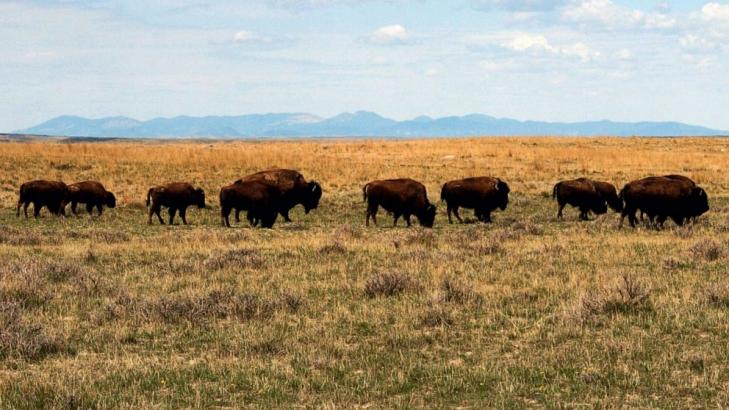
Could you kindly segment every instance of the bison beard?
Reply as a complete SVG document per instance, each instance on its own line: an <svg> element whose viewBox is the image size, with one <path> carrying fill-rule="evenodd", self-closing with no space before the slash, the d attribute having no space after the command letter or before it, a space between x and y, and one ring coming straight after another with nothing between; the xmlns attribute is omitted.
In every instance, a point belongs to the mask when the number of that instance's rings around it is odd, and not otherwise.
<svg viewBox="0 0 729 410"><path fill-rule="evenodd" d="M377 224L376 215L380 206L393 214L393 225L397 226L398 219L402 216L406 219L407 226L411 226L410 216L415 215L422 226L429 228L433 227L436 211L436 207L428 201L425 186L419 182L409 179L395 179L391 180L373 181L363 187L363 193L364 199L367 203L366 220L366 226L369 226L370 216L375 224Z"/></svg>

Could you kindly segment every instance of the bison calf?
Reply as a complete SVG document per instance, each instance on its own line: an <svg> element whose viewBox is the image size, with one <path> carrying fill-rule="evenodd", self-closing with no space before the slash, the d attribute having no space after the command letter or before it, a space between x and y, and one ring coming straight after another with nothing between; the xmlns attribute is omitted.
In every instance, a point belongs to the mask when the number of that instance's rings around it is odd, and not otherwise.
<svg viewBox="0 0 729 410"><path fill-rule="evenodd" d="M19 190L19 198L16 211L16 217L20 217L20 207L23 206L23 210L26 218L28 218L27 207L32 202L34 206L33 214L36 219L39 215L43 206L47 207L50 212L55 215L65 215L64 205L68 194L68 187L65 183L58 181L35 180L22 184Z"/></svg>
<svg viewBox="0 0 729 410"><path fill-rule="evenodd" d="M436 206L429 202L425 186L421 183L411 179L390 179L370 182L363 187L364 200L367 201L366 226L369 226L370 216L377 225L376 216L379 206L392 213L394 218L393 224L395 227L401 215L405 218L407 226L411 226L410 215L415 215L422 226L432 228L436 213Z"/></svg>
<svg viewBox="0 0 729 410"><path fill-rule="evenodd" d="M240 181L222 188L220 192L221 218L223 226L230 227L229 217L232 210L235 209L236 213L242 210L248 210L247 218L253 227L260 221L262 227L267 228L272 228L278 215L280 203L280 191L274 186L258 181Z"/></svg>
<svg viewBox="0 0 729 410"><path fill-rule="evenodd" d="M187 207L192 206L196 206L201 209L206 207L205 202L205 194L202 188L194 188L191 184L179 182L161 186L152 187L148 190L146 203L149 208L148 219L148 224L152 224L152 217L155 213L159 220L160 224L165 224L160 214L162 206L168 207L169 217L169 225L173 224L175 214L179 211L180 216L184 224L187 225L186 216Z"/></svg>
<svg viewBox="0 0 729 410"><path fill-rule="evenodd" d="M578 208L580 211L580 220L588 220L588 213L592 212L597 215L607 213L608 206L618 213L622 210L622 202L619 198L615 187L610 183L599 181L595 181L585 178L579 178L574 180L562 181L556 184L553 189L553 198L557 200L559 206L557 216L558 219L563 219L563 209L568 204Z"/></svg>
<svg viewBox="0 0 729 410"><path fill-rule="evenodd" d="M72 211L74 215L78 215L77 210L78 203L85 204L87 212L91 215L95 206L100 217L103 212L103 207L115 208L116 204L116 198L113 193L107 191L101 183L94 181L83 181L68 186L68 194L66 203L70 202Z"/></svg>
<svg viewBox="0 0 729 410"><path fill-rule="evenodd" d="M483 222L491 222L491 212L498 208L505 211L509 201L508 196L510 191L509 186L504 182L497 178L487 177L474 177L451 181L443 185L441 193L441 199L446 202L449 223L453 223L451 215L454 213L458 221L462 223L463 221L458 212L459 208L474 209L474 213L477 219Z"/></svg>

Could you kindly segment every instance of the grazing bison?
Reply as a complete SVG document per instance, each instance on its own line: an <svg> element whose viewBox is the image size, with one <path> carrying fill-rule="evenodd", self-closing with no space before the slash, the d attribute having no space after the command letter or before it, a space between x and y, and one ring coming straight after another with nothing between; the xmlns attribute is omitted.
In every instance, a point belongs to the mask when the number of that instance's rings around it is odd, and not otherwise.
<svg viewBox="0 0 729 410"><path fill-rule="evenodd" d="M68 194L68 187L65 183L58 181L35 180L22 184L19 190L19 198L16 211L16 217L20 217L20 207L23 206L23 210L26 218L28 218L27 207L32 202L34 206L33 214L36 219L39 215L40 211L44 205L54 215L65 215L64 207L66 198Z"/></svg>
<svg viewBox="0 0 729 410"><path fill-rule="evenodd" d="M146 203L149 208L148 219L148 224L152 224L152 215L156 214L159 220L160 224L165 224L160 214L162 206L168 207L169 217L169 225L173 224L174 216L178 210L183 223L186 225L186 211L189 206L196 206L199 208L205 208L205 194L202 188L195 188L189 183L178 182L160 186L153 187L148 190Z"/></svg>
<svg viewBox="0 0 729 410"><path fill-rule="evenodd" d="M221 217L223 226L230 227L229 217L232 210L234 209L238 212L242 210L248 210L247 218L253 227L260 221L262 227L267 228L272 228L278 215L280 196L280 192L275 186L258 181L250 181L240 182L221 188L220 195Z"/></svg>
<svg viewBox="0 0 729 410"><path fill-rule="evenodd" d="M640 210L649 216L651 223L655 222L658 226L662 226L666 219L670 218L678 225L682 225L688 219L699 216L709 210L708 196L704 190L692 183L687 182L686 178L676 178L676 176L668 176L664 177L649 177L626 184L619 194L625 205L621 220L621 226L627 215L631 226L635 227L636 218L635 213Z"/></svg>
<svg viewBox="0 0 729 410"><path fill-rule="evenodd" d="M648 177L643 180L659 180L663 178L667 178L681 182L689 187L695 187L697 186L695 182L689 178L681 175L672 174L660 177ZM650 224L653 224L654 222L655 215L648 214ZM640 221L643 222L644 218L645 211L641 209L640 212ZM694 219L699 215L692 215L689 219Z"/></svg>
<svg viewBox="0 0 729 410"><path fill-rule="evenodd" d="M410 216L415 215L422 226L432 228L436 212L436 206L429 202L425 186L419 182L411 179L390 179L370 182L363 187L364 200L367 201L366 226L369 226L370 216L376 225L376 215L380 206L394 215L394 225L395 227L400 216L404 216L407 226L411 226Z"/></svg>
<svg viewBox="0 0 729 410"><path fill-rule="evenodd" d="M312 181L307 182L303 175L297 171L285 169L272 169L253 174L245 177L234 183L240 183L250 181L259 181L276 187L280 193L280 198L278 202L278 211L286 222L292 222L288 215L291 208L299 204L303 205L306 215L312 210L317 208L322 195L322 189L319 183ZM236 210L236 221L239 221L239 210Z"/></svg>
<svg viewBox="0 0 729 410"><path fill-rule="evenodd" d="M474 209L474 214L479 221L486 222L491 222L491 212L498 208L504 211L509 203L508 196L510 190L508 185L504 182L497 178L487 177L474 177L451 181L443 185L441 192L441 199L446 202L449 223L452 223L452 214L455 214L458 221L462 223L463 221L458 212L460 207Z"/></svg>
<svg viewBox="0 0 729 410"><path fill-rule="evenodd" d="M77 210L78 203L86 204L86 210L91 215L94 207L97 208L99 216L103 214L103 207L115 208L116 204L116 198L113 193L107 191L101 183L94 181L86 181L68 185L68 195L66 199L66 203L71 202L71 210L74 215L78 215Z"/></svg>
<svg viewBox="0 0 729 410"><path fill-rule="evenodd" d="M580 211L580 219L585 221L589 219L587 214L591 211L597 215L606 213L608 208L608 204L616 210L622 210L622 204L617 195L614 186L608 183L598 182L585 178L579 178L574 180L562 181L556 184L553 189L553 198L557 200L559 206L557 216L558 219L563 219L563 209L568 204L578 208Z"/></svg>

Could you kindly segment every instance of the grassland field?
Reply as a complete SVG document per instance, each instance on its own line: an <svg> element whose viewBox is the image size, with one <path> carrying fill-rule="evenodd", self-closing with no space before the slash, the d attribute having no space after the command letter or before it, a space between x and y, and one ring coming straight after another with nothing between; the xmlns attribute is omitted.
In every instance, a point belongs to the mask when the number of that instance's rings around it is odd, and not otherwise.
<svg viewBox="0 0 729 410"><path fill-rule="evenodd" d="M534 137L388 141L381 140L234 142L200 141L68 143L61 141L0 142L0 408L354 408L358 407L563 408L725 408L729 400L729 139L547 138ZM667 221L665 230L617 228L619 216L613 213L580 223L576 209L566 208L564 221L558 221L550 190L558 180L583 176L609 181L620 187L634 178L672 173L688 175L709 192L711 209L693 225L679 228ZM300 206L292 212L293 223L278 222L273 230L254 229L242 223L228 230L220 226L217 191L241 176L275 166L296 169L324 186L320 208L305 216ZM71 217L15 218L18 186L31 179L98 180L117 195L118 207L99 217ZM365 209L361 188L369 180L408 176L426 184L431 201L439 205L434 229L396 227L381 213L378 227L364 228ZM447 180L478 175L498 176L508 182L512 190L508 210L494 212L492 225L474 223L471 211L462 211L470 223L449 225L438 193ZM209 209L188 211L189 226L147 226L144 199L150 185L185 180L205 188Z"/></svg>

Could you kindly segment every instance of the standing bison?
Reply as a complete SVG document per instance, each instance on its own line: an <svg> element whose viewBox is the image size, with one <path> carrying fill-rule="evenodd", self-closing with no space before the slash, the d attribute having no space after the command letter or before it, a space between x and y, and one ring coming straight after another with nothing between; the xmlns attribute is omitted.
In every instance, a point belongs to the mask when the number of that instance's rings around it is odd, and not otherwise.
<svg viewBox="0 0 729 410"><path fill-rule="evenodd" d="M597 215L603 214L607 212L608 206L616 212L622 211L623 207L622 200L618 197L616 189L612 184L600 181L595 181L585 178L580 178L572 180L562 181L556 184L553 189L553 198L557 200L559 206L557 216L558 219L563 219L563 209L568 204L580 209L580 220L589 220L588 213L592 212Z"/></svg>
<svg viewBox="0 0 729 410"><path fill-rule="evenodd" d="M39 215L43 206L47 207L50 212L55 215L65 215L64 207L66 198L68 194L68 187L65 183L58 181L35 180L22 184L19 190L19 198L16 211L16 217L20 217L20 207L23 206L23 210L26 218L28 218L27 207L32 202L34 206L33 214L36 219Z"/></svg>
<svg viewBox="0 0 729 410"><path fill-rule="evenodd" d="M688 178L673 175L661 177L650 177L630 182L621 190L620 195L625 204L621 220L621 227L626 215L631 226L635 227L636 218L635 214L638 209L647 214L651 222L655 222L658 226L662 226L666 219L670 218L678 225L682 225L687 220L701 215L709 210L708 196L703 188L697 186Z"/></svg>
<svg viewBox="0 0 729 410"><path fill-rule="evenodd" d="M87 212L91 215L95 206L100 217L103 212L103 207L115 208L116 204L116 198L113 193L107 191L101 183L94 181L83 181L68 186L68 195L66 201L71 203L71 210L73 214L78 216L77 209L78 203L85 204Z"/></svg>
<svg viewBox="0 0 729 410"><path fill-rule="evenodd" d="M464 223L458 212L459 208L474 209L474 214L478 220L489 223L491 220L491 212L497 209L505 210L509 202L508 195L510 191L508 184L497 178L487 177L474 177L451 181L443 185L441 192L441 199L446 202L449 223L453 223L452 218L453 213L459 222Z"/></svg>
<svg viewBox="0 0 729 410"><path fill-rule="evenodd" d="M201 209L206 207L205 202L205 194L202 188L195 188L189 183L178 182L160 186L153 187L148 190L146 203L149 208L148 219L148 224L152 224L152 217L155 213L159 220L160 224L165 224L160 214L162 206L168 207L169 217L169 224L172 225L176 212L179 211L180 216L184 224L187 225L186 216L187 207L192 206L196 206Z"/></svg>
<svg viewBox="0 0 729 410"><path fill-rule="evenodd" d="M248 210L247 218L253 227L260 221L262 227L267 228L272 228L277 217L280 206L280 195L279 191L275 186L258 181L239 181L231 185L222 188L219 195L220 201L222 225L230 228L229 215L234 208L238 212L242 210Z"/></svg>
<svg viewBox="0 0 729 410"><path fill-rule="evenodd" d="M411 226L410 216L415 215L422 226L432 228L436 213L436 206L429 202L425 186L421 183L411 179L390 179L370 182L363 187L364 200L367 201L366 226L369 226L370 216L376 225L376 215L380 206L393 214L395 227L401 215L405 218L407 226Z"/></svg>
<svg viewBox="0 0 729 410"><path fill-rule="evenodd" d="M274 186L279 190L280 198L278 201L278 211L286 222L291 222L289 215L289 210L299 204L303 205L306 215L313 209L316 209L322 196L322 189L319 183L312 181L307 182L303 175L297 171L285 169L272 169L252 174L235 182L240 183L252 181L259 181ZM239 210L236 210L236 220L239 221Z"/></svg>

